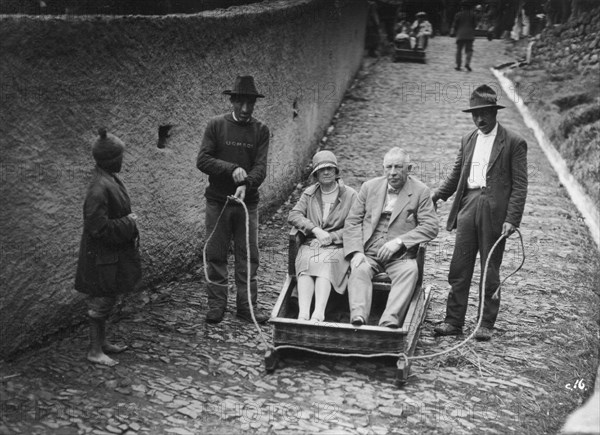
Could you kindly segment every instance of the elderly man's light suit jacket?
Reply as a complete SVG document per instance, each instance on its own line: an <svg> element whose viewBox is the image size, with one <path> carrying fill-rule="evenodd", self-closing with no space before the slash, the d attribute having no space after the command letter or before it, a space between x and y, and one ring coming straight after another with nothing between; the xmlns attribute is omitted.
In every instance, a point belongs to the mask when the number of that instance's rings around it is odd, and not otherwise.
<svg viewBox="0 0 600 435"><path fill-rule="evenodd" d="M419 244L427 242L435 238L439 230L439 223L430 196L430 192L425 184L410 175L399 193L395 206L391 214L387 234L386 241L400 237L407 249L410 257L414 258ZM387 177L378 177L363 183L357 198L346 220L343 236L344 254L348 257L357 252L364 252L364 247L375 231L385 205L388 184Z"/></svg>

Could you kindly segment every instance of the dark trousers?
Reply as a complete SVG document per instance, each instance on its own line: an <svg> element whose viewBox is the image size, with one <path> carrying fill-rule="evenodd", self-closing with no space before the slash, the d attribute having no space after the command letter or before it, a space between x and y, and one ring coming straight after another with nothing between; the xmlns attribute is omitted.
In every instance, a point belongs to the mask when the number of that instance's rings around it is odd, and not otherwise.
<svg viewBox="0 0 600 435"><path fill-rule="evenodd" d="M501 234L501 228L493 228L492 223L491 209L485 190L468 190L463 196L457 222L457 231L454 251L450 266L448 281L451 286L451 290L448 297L445 322L459 327L463 327L467 308L469 292L477 255L479 251L482 274L490 250ZM481 326L493 328L499 311L500 299L492 300L492 296L500 284L499 273L505 245L505 238L496 247L490 260L486 279L483 316Z"/></svg>
<svg viewBox="0 0 600 435"><path fill-rule="evenodd" d="M208 307L225 310L227 305L228 287L228 278L227 263L230 245L232 238L234 243L235 275L235 280L237 291L236 302L238 311L249 311L249 305L247 293L247 260L245 215L243 207L238 204L228 203L218 223L217 220L224 204L207 200L205 225L207 239L215 229L206 247L207 272L209 280L216 284L207 283ZM252 304L256 308L257 296L257 271L259 264L258 237L258 204L247 204L249 215L250 271L251 295Z"/></svg>
<svg viewBox="0 0 600 435"><path fill-rule="evenodd" d="M463 47L466 55L465 64L466 66L470 66L472 56L473 52L473 40L456 40L457 47L456 52L456 63L457 67L461 67L462 59L462 53Z"/></svg>

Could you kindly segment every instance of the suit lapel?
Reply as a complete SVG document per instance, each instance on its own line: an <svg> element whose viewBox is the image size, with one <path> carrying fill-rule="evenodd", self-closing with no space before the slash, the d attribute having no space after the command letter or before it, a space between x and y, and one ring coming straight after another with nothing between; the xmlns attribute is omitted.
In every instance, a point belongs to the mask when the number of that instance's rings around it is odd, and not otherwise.
<svg viewBox="0 0 600 435"><path fill-rule="evenodd" d="M384 207L386 198L387 190L387 178L383 178L381 182L374 186L375 191L375 195L373 196L373 200L371 204L373 211L373 215L371 222L371 229L373 232L377 225L381 216L382 211Z"/></svg>
<svg viewBox="0 0 600 435"><path fill-rule="evenodd" d="M399 193L394 208L390 217L390 224L396 219L401 212L408 204L409 197L412 196L413 191L412 187L412 183L410 178L408 178L405 184Z"/></svg>
<svg viewBox="0 0 600 435"><path fill-rule="evenodd" d="M457 191L461 193L467 184L467 181L470 175L472 161L477 138L477 130L474 130L470 137L467 141L464 147L463 154L463 159L461 173L458 187Z"/></svg>
<svg viewBox="0 0 600 435"><path fill-rule="evenodd" d="M487 174L490 170L499 156L505 144L505 138L504 129L498 124L497 132L491 152L490 157L489 163L487 167Z"/></svg>
<svg viewBox="0 0 600 435"><path fill-rule="evenodd" d="M318 223L321 228L324 226L323 216L322 199L321 190L319 187L315 192L314 197L317 204L315 208L318 220Z"/></svg>
<svg viewBox="0 0 600 435"><path fill-rule="evenodd" d="M477 131L475 131L475 135L474 133L469 140L466 145L465 154L465 164L463 165L463 169L467 168L467 171L471 170L470 169L474 153L474 151L477 139Z"/></svg>

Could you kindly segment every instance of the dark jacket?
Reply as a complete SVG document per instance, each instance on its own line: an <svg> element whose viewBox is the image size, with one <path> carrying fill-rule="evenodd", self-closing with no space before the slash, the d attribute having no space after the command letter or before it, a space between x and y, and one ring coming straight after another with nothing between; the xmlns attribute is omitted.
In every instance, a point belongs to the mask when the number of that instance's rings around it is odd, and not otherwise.
<svg viewBox="0 0 600 435"><path fill-rule="evenodd" d="M84 227L81 242L75 282L75 290L94 296L110 297L133 291L141 277L141 265L138 247L139 238L137 226L134 219L127 217L131 212L130 200L125 185L115 176L97 166L87 192L84 204Z"/></svg>
<svg viewBox="0 0 600 435"><path fill-rule="evenodd" d="M452 26L451 34L456 34L456 40L475 40L475 30L477 23L476 16L472 10L462 10L455 15Z"/></svg>
<svg viewBox="0 0 600 435"><path fill-rule="evenodd" d="M486 173L486 194L489 198L490 203L494 230L499 233L504 222L508 222L518 227L521 221L526 200L528 183L527 164L527 143L522 137L506 129L499 124L497 134L491 151L490 160ZM449 176L441 187L437 189L438 197L445 201L456 191L456 196L450 212L446 228L450 231L457 227L457 218L464 193L467 188L467 182L470 172L471 163L477 138L477 129L462 138L461 146L452 170Z"/></svg>

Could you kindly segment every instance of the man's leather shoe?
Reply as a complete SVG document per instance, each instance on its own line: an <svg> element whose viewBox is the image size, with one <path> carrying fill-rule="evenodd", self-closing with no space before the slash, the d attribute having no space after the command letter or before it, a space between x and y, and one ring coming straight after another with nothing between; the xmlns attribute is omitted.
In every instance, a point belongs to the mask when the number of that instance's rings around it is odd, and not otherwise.
<svg viewBox="0 0 600 435"><path fill-rule="evenodd" d="M445 322L433 328L436 335L448 336L451 335L461 335L463 332L461 327L458 327Z"/></svg>
<svg viewBox="0 0 600 435"><path fill-rule="evenodd" d="M256 309L254 311L254 316L257 323L262 324L266 322L271 317L260 310ZM245 310L241 311L237 311L236 316L238 318L248 322L253 323L252 316L249 310Z"/></svg>
<svg viewBox="0 0 600 435"><path fill-rule="evenodd" d="M488 341L491 339L492 335L492 329L490 328L484 327L482 326L477 329L475 336L475 339L479 341Z"/></svg>
<svg viewBox="0 0 600 435"><path fill-rule="evenodd" d="M399 327L398 323L396 323L392 321L385 321L387 322L380 323L379 326L381 327L385 327L393 329L398 329Z"/></svg>
<svg viewBox="0 0 600 435"><path fill-rule="evenodd" d="M362 316L358 315L356 316L354 316L351 320L351 324L356 327L361 326L366 324L366 322L364 318Z"/></svg>
<svg viewBox="0 0 600 435"><path fill-rule="evenodd" d="M214 324L219 323L223 320L224 316L224 310L216 308L213 308L208 310L206 317L206 322L209 323Z"/></svg>

